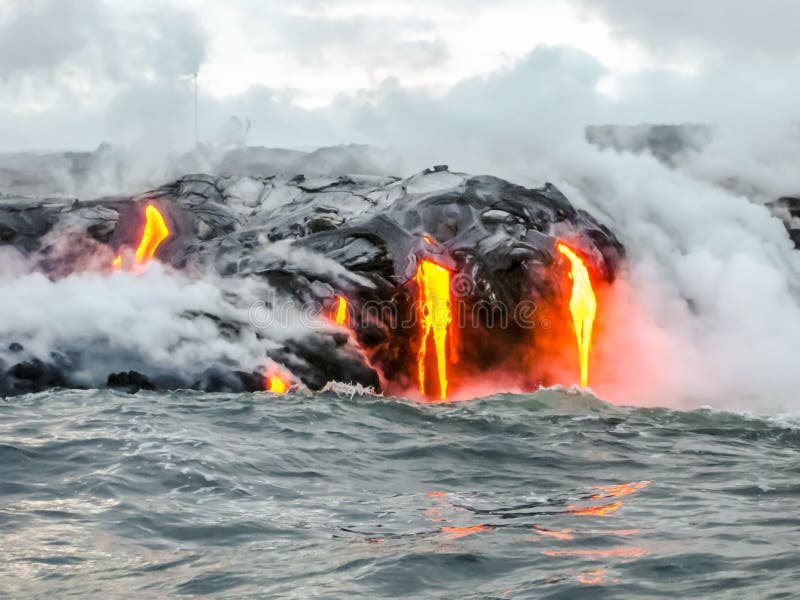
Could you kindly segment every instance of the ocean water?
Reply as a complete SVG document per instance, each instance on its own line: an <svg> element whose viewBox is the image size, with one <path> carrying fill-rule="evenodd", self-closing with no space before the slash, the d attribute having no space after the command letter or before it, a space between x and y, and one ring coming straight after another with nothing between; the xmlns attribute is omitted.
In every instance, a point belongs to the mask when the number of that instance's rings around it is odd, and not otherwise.
<svg viewBox="0 0 800 600"><path fill-rule="evenodd" d="M614 406L570 390L543 390L535 394L499 396L448 405L426 405L393 398L335 394L237 395L187 393L126 395L105 391L60 391L0 400L0 595L4 598L353 598L628 598L633 597L800 598L800 421L787 417L765 418L708 410L686 412Z"/></svg>

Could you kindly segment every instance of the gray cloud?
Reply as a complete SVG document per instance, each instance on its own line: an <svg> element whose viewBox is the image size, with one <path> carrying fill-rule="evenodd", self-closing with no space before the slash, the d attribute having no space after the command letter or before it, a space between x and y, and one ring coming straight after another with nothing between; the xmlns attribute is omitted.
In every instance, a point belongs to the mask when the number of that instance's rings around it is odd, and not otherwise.
<svg viewBox="0 0 800 600"><path fill-rule="evenodd" d="M206 57L206 36L195 14L177 10L165 10L148 16L148 39L142 39L139 43L150 43L150 51L147 61L160 76L167 77L195 74Z"/></svg>
<svg viewBox="0 0 800 600"><path fill-rule="evenodd" d="M391 19L359 16L335 19L323 16L290 15L283 17L276 32L285 45L301 62L328 63L339 61L355 61L370 68L399 65L421 69L428 69L442 64L449 56L449 51L443 41L436 37L434 23L423 19Z"/></svg>
<svg viewBox="0 0 800 600"><path fill-rule="evenodd" d="M45 75L49 81L52 75L59 75L61 80L79 75L101 85L108 79L114 81L156 76L170 77L195 73L206 56L206 37L195 14L172 7L139 10L127 15L120 14L98 0L39 0L35 2L19 2L12 5L12 10L0 27L0 78Z"/></svg>
<svg viewBox="0 0 800 600"><path fill-rule="evenodd" d="M102 6L95 0L64 0L40 2L20 3L14 5L6 21L0 25L0 77L5 78L13 74L33 69L46 71L58 67L86 48L91 34L103 26Z"/></svg>
<svg viewBox="0 0 800 600"><path fill-rule="evenodd" d="M502 71L465 80L439 95L411 89L398 79L376 80L375 88L342 94L328 107L308 111L295 106L285 90L258 85L238 95L200 94L200 115L202 139L211 142L233 114L252 122L248 142L269 145L305 146L353 141L408 146L421 159L453 160L462 157L467 164L478 163L487 147L510 164L533 149L552 147L554 139L579 139L586 123L703 122L738 124L798 119L795 99L800 91L800 71L788 60L756 65L747 61L710 63L696 75L655 68L616 78L617 97L612 99L597 90L609 71L594 57L570 48L539 48ZM1 54L4 73L15 73L17 81L0 82L0 143L5 149L59 147L93 148L102 141L130 143L148 140L158 147L187 148L193 143L192 88L187 77L205 61L210 43L198 15L167 6L137 10L126 17L95 1L49 0L27 8L20 4L5 23L6 30L21 23L28 37L35 31L68 31L70 35L53 35L52 46L28 56L20 37L14 38L15 52ZM309 0L304 13L290 13L279 3L242 2L247 24L240 35L250 44L280 48L302 61L334 65L337 59L370 69L399 65L423 69L455 58L436 36L436 24L425 18L328 16L329 1ZM735 38L748 22L737 1L728 4L732 17L708 29L723 7L719 2L689 3L614 2L607 0L590 5L607 19L618 34L668 48L667 41L694 40L713 48ZM51 100L35 111L19 112L8 109L21 89L34 90L30 95ZM87 103L85 84L95 86L108 99ZM72 77L76 68L84 80L77 88ZM35 77L44 67L57 75ZM779 9L779 3L768 1L766 11ZM456 3L444 2L437 6L455 10ZM785 16L796 10L784 2ZM766 48L795 43L784 40ZM767 35L759 29L752 37Z"/></svg>
<svg viewBox="0 0 800 600"><path fill-rule="evenodd" d="M578 0L588 13L607 21L617 35L634 40L664 55L677 54L689 60L704 55L719 58L731 57L750 60L760 58L797 60L800 50L800 39L797 34L797 24L800 20L800 3L793 0L762 0L756 3L749 0L674 0L667 2L660 0Z"/></svg>

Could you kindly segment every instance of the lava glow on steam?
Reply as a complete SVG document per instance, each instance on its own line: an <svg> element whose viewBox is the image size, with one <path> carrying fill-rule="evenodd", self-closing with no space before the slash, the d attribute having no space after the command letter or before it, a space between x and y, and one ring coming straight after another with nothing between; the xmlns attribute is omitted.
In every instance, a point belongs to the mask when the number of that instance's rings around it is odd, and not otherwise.
<svg viewBox="0 0 800 600"><path fill-rule="evenodd" d="M572 316L579 352L581 386L588 386L588 378L589 354L591 346L593 325L597 309L597 302L586 265L576 253L563 243L559 243L556 248L571 262L571 269L570 276L573 282L571 296L569 305Z"/></svg>
<svg viewBox="0 0 800 600"><path fill-rule="evenodd" d="M449 270L428 259L421 259L418 264L415 279L419 289L418 302L422 334L417 355L420 393L424 396L426 392L427 349L430 335L432 332L436 357L436 366L439 383L439 395L442 400L446 399L448 382L447 373L447 336L452 320L451 283L451 274Z"/></svg>
<svg viewBox="0 0 800 600"><path fill-rule="evenodd" d="M150 204L145 208L145 224L142 235L135 253L135 265L140 266L146 265L152 260L157 249L162 242L169 237L170 231L162 214L154 205ZM116 256L112 264L115 270L122 270L122 254Z"/></svg>

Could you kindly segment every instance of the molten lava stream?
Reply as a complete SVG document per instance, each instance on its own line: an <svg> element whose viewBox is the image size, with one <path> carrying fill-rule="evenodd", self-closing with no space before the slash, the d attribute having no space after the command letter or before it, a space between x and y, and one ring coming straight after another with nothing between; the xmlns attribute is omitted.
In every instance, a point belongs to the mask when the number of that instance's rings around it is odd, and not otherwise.
<svg viewBox="0 0 800 600"><path fill-rule="evenodd" d="M570 262L571 266L570 276L573 282L571 296L569 305L572 316L579 351L580 373L581 386L586 387L588 383L589 354L592 340L592 331L597 309L597 303L587 268L583 261L576 253L563 243L558 243L557 248Z"/></svg>
<svg viewBox="0 0 800 600"><path fill-rule="evenodd" d="M347 310L348 306L346 298L342 296L338 296L338 301L336 313L335 317L335 321L337 326L342 327L346 325L347 319Z"/></svg>
<svg viewBox="0 0 800 600"><path fill-rule="evenodd" d="M427 348L430 334L433 333L433 337L439 385L439 395L442 400L446 399L448 382L447 375L447 337L449 329L452 337L454 331L449 327L452 321L451 282L451 272L428 258L419 261L415 279L419 289L418 301L422 334L417 356L420 394L426 395Z"/></svg>
<svg viewBox="0 0 800 600"><path fill-rule="evenodd" d="M157 249L162 242L169 237L170 233L162 214L153 204L146 206L145 213L145 224L142 235L135 254L136 265L141 266L145 265L152 260ZM122 255L117 255L112 264L114 270L118 271L122 269Z"/></svg>
<svg viewBox="0 0 800 600"><path fill-rule="evenodd" d="M287 390L288 386L286 382L282 379L280 375L271 375L266 378L266 386L268 391L278 394L284 394Z"/></svg>

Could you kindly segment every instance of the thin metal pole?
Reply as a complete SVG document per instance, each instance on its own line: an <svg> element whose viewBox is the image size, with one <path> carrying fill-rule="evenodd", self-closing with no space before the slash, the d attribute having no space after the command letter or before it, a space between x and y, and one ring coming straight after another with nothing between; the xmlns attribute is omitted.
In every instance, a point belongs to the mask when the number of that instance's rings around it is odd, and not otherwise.
<svg viewBox="0 0 800 600"><path fill-rule="evenodd" d="M198 109L198 74L197 71L194 75L194 117L195 137L196 147L199 147L199 132Z"/></svg>

